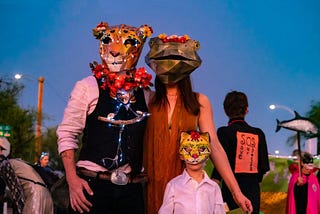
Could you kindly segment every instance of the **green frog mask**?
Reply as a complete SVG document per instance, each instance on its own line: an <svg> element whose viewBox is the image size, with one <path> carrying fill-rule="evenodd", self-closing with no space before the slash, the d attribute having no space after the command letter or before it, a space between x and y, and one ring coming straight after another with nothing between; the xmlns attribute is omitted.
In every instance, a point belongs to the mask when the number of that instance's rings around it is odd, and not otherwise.
<svg viewBox="0 0 320 214"><path fill-rule="evenodd" d="M175 83L187 76L191 74L194 70L200 66L202 61L198 55L197 52L200 47L200 43L198 41L190 39L187 35L181 36L174 35L168 36L164 34L161 34L157 37L151 38L149 42L150 50L146 56L145 60L147 64L156 74L164 84L170 84Z"/></svg>

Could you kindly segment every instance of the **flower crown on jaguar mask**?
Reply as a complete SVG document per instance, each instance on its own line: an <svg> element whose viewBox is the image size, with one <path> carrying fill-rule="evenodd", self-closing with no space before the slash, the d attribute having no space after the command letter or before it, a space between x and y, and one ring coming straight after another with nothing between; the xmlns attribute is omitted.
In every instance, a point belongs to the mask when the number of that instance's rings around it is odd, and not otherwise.
<svg viewBox="0 0 320 214"><path fill-rule="evenodd" d="M201 133L197 131L193 131L189 132L183 132L181 133L180 142L180 146L179 150L180 158L189 164L193 164L193 165L205 162L209 157L211 151L210 148L210 140L209 133L205 132L206 133Z"/></svg>
<svg viewBox="0 0 320 214"><path fill-rule="evenodd" d="M191 39L188 35L180 36L174 35L168 36L165 34L161 34L157 37L151 38L149 42L150 50L146 56L145 59L146 64L154 71L161 81L165 84L175 83L189 75L197 68L201 65L201 60L197 53L200 47L200 43L198 41Z"/></svg>

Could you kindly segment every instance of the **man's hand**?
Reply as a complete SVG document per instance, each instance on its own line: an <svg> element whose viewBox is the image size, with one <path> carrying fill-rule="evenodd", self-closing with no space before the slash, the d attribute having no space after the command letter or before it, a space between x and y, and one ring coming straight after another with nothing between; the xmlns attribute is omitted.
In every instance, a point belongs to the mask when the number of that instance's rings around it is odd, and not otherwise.
<svg viewBox="0 0 320 214"><path fill-rule="evenodd" d="M238 191L240 192L237 192L232 194L234 199L239 206L244 212L248 213L252 213L253 209L252 205L250 200L245 197L242 193L242 192Z"/></svg>
<svg viewBox="0 0 320 214"><path fill-rule="evenodd" d="M93 192L86 181L77 176L74 176L74 177L67 179L69 187L70 200L71 208L75 211L79 211L77 212L83 213L84 211L89 212L90 208L91 206L92 208L92 204L86 199L83 191L85 190L89 195L93 195Z"/></svg>

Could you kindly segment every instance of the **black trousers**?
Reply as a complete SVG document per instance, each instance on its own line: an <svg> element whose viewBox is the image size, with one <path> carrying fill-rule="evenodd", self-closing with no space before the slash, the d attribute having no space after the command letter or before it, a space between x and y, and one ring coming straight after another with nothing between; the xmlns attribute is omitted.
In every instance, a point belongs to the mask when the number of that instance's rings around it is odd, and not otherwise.
<svg viewBox="0 0 320 214"><path fill-rule="evenodd" d="M260 187L258 182L257 181L249 180L248 181L241 179L243 180L237 180L238 183L243 194L250 200L253 207L253 212L250 214L259 214L260 208ZM232 195L225 183L224 183L222 187L222 195L224 200L228 205L230 210L235 209L239 207L234 200Z"/></svg>
<svg viewBox="0 0 320 214"><path fill-rule="evenodd" d="M90 186L94 193L93 197L85 193L86 198L94 205L91 208L89 213L96 214L126 214L130 213L135 214L144 214L144 201L142 183L130 183L126 185L116 185L106 180L97 179L90 177L80 176L88 182ZM69 209L71 213L78 213L71 210L71 206Z"/></svg>

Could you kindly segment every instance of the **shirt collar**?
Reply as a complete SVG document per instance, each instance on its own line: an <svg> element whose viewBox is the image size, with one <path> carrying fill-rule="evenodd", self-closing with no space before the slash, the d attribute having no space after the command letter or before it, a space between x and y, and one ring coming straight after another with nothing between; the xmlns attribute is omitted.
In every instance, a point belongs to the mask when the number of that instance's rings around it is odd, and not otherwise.
<svg viewBox="0 0 320 214"><path fill-rule="evenodd" d="M231 118L228 123L228 125L229 125L240 122L242 123L246 123L244 119L244 117L238 117L234 118Z"/></svg>
<svg viewBox="0 0 320 214"><path fill-rule="evenodd" d="M185 168L182 174L183 178L182 183L185 185L189 183L190 181L195 180L191 177L190 177L186 170ZM198 184L201 185L205 183L207 183L211 185L214 185L214 181L210 179L205 170L203 170L204 174L204 176L203 180Z"/></svg>

